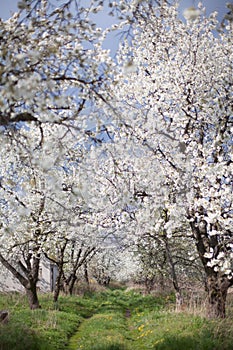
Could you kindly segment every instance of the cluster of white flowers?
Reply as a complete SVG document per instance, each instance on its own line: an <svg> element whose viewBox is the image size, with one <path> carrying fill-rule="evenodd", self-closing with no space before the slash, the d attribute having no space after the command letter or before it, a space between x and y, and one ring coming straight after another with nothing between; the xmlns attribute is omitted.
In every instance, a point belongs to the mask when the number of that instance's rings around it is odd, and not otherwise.
<svg viewBox="0 0 233 350"><path fill-rule="evenodd" d="M138 13L138 21L134 28L132 44L125 42L120 48L118 55L119 72L112 85L112 94L115 105L118 109L118 113L114 112L113 119L121 126L123 143L125 149L124 162L128 161L131 165L131 171L134 187L141 190L140 208L136 215L139 234L159 232L165 230L169 238L186 222L191 224L187 234L205 247L204 257L208 259L208 266L232 280L232 269L232 250L229 245L232 234L232 146L230 106L232 100L232 68L230 63L233 53L229 38L231 33L226 31L219 37L214 37L212 30L218 25L215 14L204 20L201 16L204 11L200 4L199 9L191 8L186 10L184 14L187 20L186 24L179 20L175 8L162 7L163 15L156 8L145 16ZM163 208L170 211L169 221L162 224L153 218ZM140 168L136 156L132 161L133 147L144 149L140 154L142 166ZM213 253L210 248L214 245L217 253ZM132 233L136 230L132 224Z"/></svg>

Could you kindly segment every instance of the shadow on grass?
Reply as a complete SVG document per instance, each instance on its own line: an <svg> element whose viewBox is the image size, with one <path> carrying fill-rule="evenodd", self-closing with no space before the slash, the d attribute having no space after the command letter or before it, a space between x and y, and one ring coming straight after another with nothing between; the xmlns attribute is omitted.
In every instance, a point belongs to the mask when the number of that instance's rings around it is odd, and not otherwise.
<svg viewBox="0 0 233 350"><path fill-rule="evenodd" d="M40 342L38 337L33 331L27 330L26 330L20 327L18 328L14 328L11 326L0 326L0 350L39 350L42 348L39 346Z"/></svg>

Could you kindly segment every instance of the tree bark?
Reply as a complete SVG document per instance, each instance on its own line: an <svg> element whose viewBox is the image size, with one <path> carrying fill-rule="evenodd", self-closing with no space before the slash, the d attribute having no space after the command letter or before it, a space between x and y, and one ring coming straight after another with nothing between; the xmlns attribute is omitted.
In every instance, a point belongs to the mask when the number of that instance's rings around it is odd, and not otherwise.
<svg viewBox="0 0 233 350"><path fill-rule="evenodd" d="M193 215L188 216L193 218L192 222L190 223L192 231L196 240L196 245L198 253L203 265L206 277L206 286L208 298L207 313L208 318L225 318L226 314L226 300L227 294L229 287L233 285L233 278L230 279L220 271L215 271L214 266L211 266L208 264L209 260L205 254L209 252L211 248L217 250L218 246L218 241L217 236L208 236L207 227L207 222L203 219L198 222L196 217L192 214Z"/></svg>
<svg viewBox="0 0 233 350"><path fill-rule="evenodd" d="M30 281L30 285L29 287L25 287L26 293L28 300L31 311L32 310L36 309L41 308L41 307L39 303L37 292L36 283L35 283L32 281Z"/></svg>
<svg viewBox="0 0 233 350"><path fill-rule="evenodd" d="M30 271L23 265L21 261L18 262L19 268L24 269L25 275L24 277L19 271L17 271L15 267L0 254L0 261L14 276L22 285L25 289L29 304L29 305L31 309L35 309L40 308L37 292L38 272L40 259L35 257L34 256L32 264L30 267Z"/></svg>
<svg viewBox="0 0 233 350"><path fill-rule="evenodd" d="M84 277L87 284L89 286L90 283L89 280L88 267L86 262L84 265Z"/></svg>
<svg viewBox="0 0 233 350"><path fill-rule="evenodd" d="M73 274L72 274L69 284L68 291L69 289L69 294L72 295L73 295L73 291L75 283L77 279L77 277L75 273Z"/></svg>
<svg viewBox="0 0 233 350"><path fill-rule="evenodd" d="M54 290L53 299L54 303L57 303L59 297L61 286L61 282L63 274L63 261L62 264L57 264L58 268L58 276L57 276Z"/></svg>
<svg viewBox="0 0 233 350"><path fill-rule="evenodd" d="M85 251L82 246L80 249L79 247L76 257L74 256L75 250L75 243L74 241L73 246L71 260L72 269L69 275L65 280L65 290L71 295L73 294L73 290L75 285L75 283L77 280L77 273L80 267L86 264L93 257L96 252L96 248L94 247L87 247Z"/></svg>
<svg viewBox="0 0 233 350"><path fill-rule="evenodd" d="M218 276L218 274L216 274L207 277L207 287L208 299L207 316L210 318L225 318L226 316L226 300L228 289L229 288L231 284L227 277L225 276Z"/></svg>

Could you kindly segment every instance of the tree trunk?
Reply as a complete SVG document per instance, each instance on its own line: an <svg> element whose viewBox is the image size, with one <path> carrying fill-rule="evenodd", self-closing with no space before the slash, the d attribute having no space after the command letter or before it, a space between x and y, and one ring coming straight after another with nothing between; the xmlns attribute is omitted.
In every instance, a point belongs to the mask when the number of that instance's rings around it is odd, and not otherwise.
<svg viewBox="0 0 233 350"><path fill-rule="evenodd" d="M59 274L56 280L54 291L53 298L54 303L57 303L60 292L60 288L61 278L59 278Z"/></svg>
<svg viewBox="0 0 233 350"><path fill-rule="evenodd" d="M220 276L216 275L208 276L207 279L208 304L207 311L207 316L210 318L225 318L226 316L226 300L228 289L230 286L230 282L226 276Z"/></svg>
<svg viewBox="0 0 233 350"><path fill-rule="evenodd" d="M190 223L196 242L197 249L205 271L206 277L206 287L208 295L207 316L210 318L225 318L226 314L226 300L228 289L233 283L233 278L229 279L219 271L215 271L214 266L209 266L209 259L206 255L211 249L217 251L219 254L219 241L217 236L212 236L208 235L207 226L207 222L204 217L203 219L198 221L196 215L195 217L195 212L190 212L188 217L193 219ZM200 217L204 216L202 207L198 212Z"/></svg>
<svg viewBox="0 0 233 350"><path fill-rule="evenodd" d="M84 277L87 284L89 287L90 282L89 281L89 277L87 263L85 263L84 266Z"/></svg>
<svg viewBox="0 0 233 350"><path fill-rule="evenodd" d="M63 291L65 294L66 295L68 295L69 291L69 283L67 278L65 276L63 271L62 283L62 287Z"/></svg>
<svg viewBox="0 0 233 350"><path fill-rule="evenodd" d="M74 273L71 277L71 279L69 285L69 294L72 295L73 295L73 291L75 283L77 279L76 273L75 275Z"/></svg>
<svg viewBox="0 0 233 350"><path fill-rule="evenodd" d="M58 276L57 276L55 285L53 297L54 303L57 303L60 292L61 286L61 282L63 274L63 260L62 263L58 264L57 263L58 269Z"/></svg>
<svg viewBox="0 0 233 350"><path fill-rule="evenodd" d="M41 308L40 304L39 303L37 292L36 283L33 283L33 281L30 281L30 285L29 287L25 287L26 293L28 300L31 311L32 310L36 309Z"/></svg>
<svg viewBox="0 0 233 350"><path fill-rule="evenodd" d="M67 238L64 238L63 244L59 247L59 250L57 258L51 258L46 252L44 253L47 259L48 259L57 266L58 270L58 273L56 278L55 287L53 291L53 300L55 304L58 302L59 295L63 284L62 282L62 278L64 278L64 273L63 269L64 265L64 258L66 247L69 241Z"/></svg>
<svg viewBox="0 0 233 350"><path fill-rule="evenodd" d="M29 305L31 309L35 309L40 308L40 306L37 293L37 287L38 277L39 265L40 261L39 257L33 259L32 265L28 266L29 269L30 267L30 271L23 265L21 261L17 262L20 267L25 273L26 277L24 276L0 254L0 262L15 276L25 289L28 299Z"/></svg>

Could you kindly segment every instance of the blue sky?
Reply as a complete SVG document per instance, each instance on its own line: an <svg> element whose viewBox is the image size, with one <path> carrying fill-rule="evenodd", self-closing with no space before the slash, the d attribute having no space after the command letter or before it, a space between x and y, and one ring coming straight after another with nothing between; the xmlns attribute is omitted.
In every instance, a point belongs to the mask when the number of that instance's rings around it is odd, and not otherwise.
<svg viewBox="0 0 233 350"><path fill-rule="evenodd" d="M231 0L203 0L202 2L206 8L208 14L213 11L217 10L219 13L221 19L226 10L225 4L228 2L231 2ZM0 17L4 19L5 19L9 18L10 14L15 12L17 10L17 6L18 0L0 0ZM185 8L192 6L197 6L199 0L180 0L180 7L182 12ZM105 23L106 19L106 17L104 14L103 16L103 20Z"/></svg>
<svg viewBox="0 0 233 350"><path fill-rule="evenodd" d="M226 4L227 2L231 2L231 0L202 0L204 1L196 0L180 0L180 5L181 11L182 13L184 9L188 7L193 6L197 7L198 3L201 2L202 2L206 9L207 14L209 14L214 11L217 11L219 14L220 21L222 19L224 15L227 11Z"/></svg>
<svg viewBox="0 0 233 350"><path fill-rule="evenodd" d="M207 16L214 11L218 12L220 21L222 20L224 15L227 11L226 4L228 2L232 2L232 0L203 0L202 2L206 9ZM5 20L10 17L10 15L17 11L17 6L18 0L0 0L0 17ZM98 26L102 26L105 27L113 23L113 18L108 16L108 19L107 16L106 11L103 11L102 14L98 15ZM184 9L191 6L197 6L200 0L180 0L180 12L183 13ZM113 37L112 34L105 43L105 48L111 48L113 54L117 47L117 37ZM83 0L84 4L87 0ZM58 2L61 3L61 1Z"/></svg>

